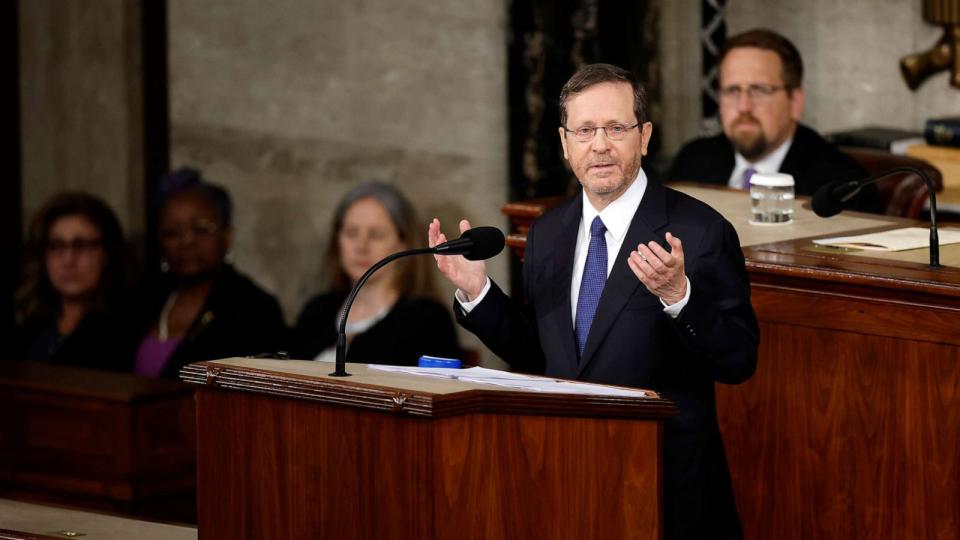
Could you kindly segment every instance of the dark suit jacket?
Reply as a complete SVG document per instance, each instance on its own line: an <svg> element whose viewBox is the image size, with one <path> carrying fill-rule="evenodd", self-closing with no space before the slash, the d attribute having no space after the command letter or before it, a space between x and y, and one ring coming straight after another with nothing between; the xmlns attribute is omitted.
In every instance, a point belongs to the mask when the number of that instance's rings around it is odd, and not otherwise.
<svg viewBox="0 0 960 540"><path fill-rule="evenodd" d="M280 307L276 299L230 265L226 265L216 279L200 314L187 331L169 359L162 372L162 377L177 378L181 368L192 362L238 356L244 356L276 352L287 347L288 329L284 321ZM173 282L165 281L154 288L141 319L141 330L137 335L141 338L156 322L173 286Z"/></svg>
<svg viewBox="0 0 960 540"><path fill-rule="evenodd" d="M130 312L116 306L112 311L91 313L87 314L73 332L66 336L60 336L57 331L56 320L35 321L17 328L13 358L30 361L114 371L127 371L130 348Z"/></svg>
<svg viewBox="0 0 960 540"><path fill-rule="evenodd" d="M459 358L461 353L457 342L456 331L449 313L445 307L430 299L405 297L398 300L384 318L362 333L354 337L348 346L346 361L354 362L416 366L421 355ZM317 297L310 301L301 314L293 334L289 355L295 359L311 359L336 343L335 321L346 298L346 293L332 292Z"/></svg>
<svg viewBox="0 0 960 540"><path fill-rule="evenodd" d="M578 360L573 327L570 292L576 240L582 213L582 199L579 195L545 214L529 229L523 270L526 307L522 309L494 285L483 300L466 316L458 309L458 320L508 363L521 370L544 373L551 376L654 389L677 403L681 414L666 422L664 448L665 470L665 521L668 538L731 538L739 535L739 525L715 411L714 382L737 383L751 377L756 365L759 330L750 302L749 282L736 232L722 216L701 202L651 181L632 221L601 297L582 358ZM641 242L656 241L669 250L663 237L668 230L683 241L685 270L691 284L691 298L676 320L663 312L662 302L642 285L626 264L627 255Z"/></svg>
<svg viewBox="0 0 960 540"><path fill-rule="evenodd" d="M811 196L823 185L832 181L862 179L868 176L867 171L855 161L835 147L810 128L800 124L797 128L793 141L780 168L780 172L791 174L795 181L795 192L799 195ZM686 144L675 158L668 177L669 181L691 181L722 185L726 185L735 166L734 147L723 133L713 137L697 139ZM884 209L876 187L871 185L864 188L859 195L847 204L846 208L867 212L882 213Z"/></svg>

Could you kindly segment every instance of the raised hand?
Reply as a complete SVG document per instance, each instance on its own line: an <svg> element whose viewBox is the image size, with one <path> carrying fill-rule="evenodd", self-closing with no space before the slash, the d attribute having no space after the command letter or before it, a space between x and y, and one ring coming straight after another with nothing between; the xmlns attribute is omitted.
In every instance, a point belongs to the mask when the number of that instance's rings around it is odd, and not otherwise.
<svg viewBox="0 0 960 540"><path fill-rule="evenodd" d="M631 252L628 261L629 267L650 292L663 300L666 304L671 305L676 303L683 299L686 293L686 279L684 265L684 255L680 239L667 232L666 239L671 248L671 252L667 252L657 242L651 241L647 245L639 244L636 251Z"/></svg>
<svg viewBox="0 0 960 540"><path fill-rule="evenodd" d="M487 275L484 261L470 261L459 255L435 255L438 269L452 284L462 291L468 301L475 299L481 292L486 282ZM446 236L441 232L439 220L435 217L428 227L428 247L433 247L448 240ZM467 220L461 220L459 225L461 235L472 227Z"/></svg>

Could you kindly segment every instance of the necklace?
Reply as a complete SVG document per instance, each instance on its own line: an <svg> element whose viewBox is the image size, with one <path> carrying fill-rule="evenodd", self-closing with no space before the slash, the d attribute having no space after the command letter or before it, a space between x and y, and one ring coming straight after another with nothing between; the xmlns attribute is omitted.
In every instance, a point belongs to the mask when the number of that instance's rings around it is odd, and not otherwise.
<svg viewBox="0 0 960 540"><path fill-rule="evenodd" d="M160 313L158 324L158 329L157 336L159 341L164 342L169 338L168 317L176 300L176 291L172 291L168 297Z"/></svg>

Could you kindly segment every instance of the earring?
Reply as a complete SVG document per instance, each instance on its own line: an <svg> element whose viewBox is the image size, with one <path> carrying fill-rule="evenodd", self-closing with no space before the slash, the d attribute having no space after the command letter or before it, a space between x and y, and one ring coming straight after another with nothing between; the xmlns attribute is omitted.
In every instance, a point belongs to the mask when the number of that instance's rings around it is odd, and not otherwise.
<svg viewBox="0 0 960 540"><path fill-rule="evenodd" d="M165 259L161 259L160 266L160 271L163 273L168 273L170 269L169 262Z"/></svg>
<svg viewBox="0 0 960 540"><path fill-rule="evenodd" d="M224 263L229 264L233 264L234 260L233 259L232 251L227 251L229 252L226 252L223 259Z"/></svg>

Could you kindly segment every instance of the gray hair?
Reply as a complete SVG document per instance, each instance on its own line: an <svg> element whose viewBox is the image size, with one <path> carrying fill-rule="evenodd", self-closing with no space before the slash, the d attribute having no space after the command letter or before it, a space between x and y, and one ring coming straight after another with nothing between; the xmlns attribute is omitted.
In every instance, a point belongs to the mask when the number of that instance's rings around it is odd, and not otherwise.
<svg viewBox="0 0 960 540"><path fill-rule="evenodd" d="M339 234L347 212L352 205L361 200L370 198L380 203L389 215L401 241L412 247L422 225L412 204L396 186L379 181L369 181L354 187L343 196L335 208L328 245L326 268L332 290L349 291L352 285L349 278L342 268L339 249ZM419 257L413 262L409 258L395 262L399 267L397 274L397 290L402 294L416 294L430 296L434 294L429 268L430 257Z"/></svg>
<svg viewBox="0 0 960 540"><path fill-rule="evenodd" d="M566 82L561 90L559 104L561 125L566 128L567 114L566 106L569 99L592 86L606 82L621 82L630 84L634 95L634 112L638 123L643 124L648 121L647 108L648 100L645 89L631 72L612 64L597 63L585 65L581 68Z"/></svg>

